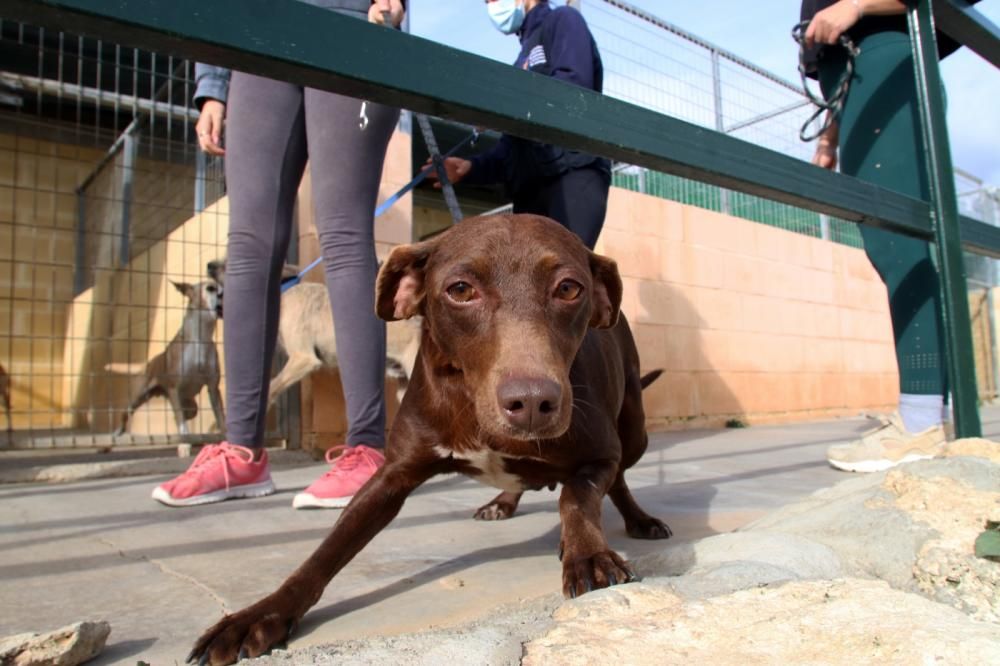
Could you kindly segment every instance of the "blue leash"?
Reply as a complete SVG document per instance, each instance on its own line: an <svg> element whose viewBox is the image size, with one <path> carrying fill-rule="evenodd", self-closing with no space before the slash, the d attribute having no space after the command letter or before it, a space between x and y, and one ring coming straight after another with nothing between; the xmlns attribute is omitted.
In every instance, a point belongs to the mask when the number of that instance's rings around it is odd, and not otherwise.
<svg viewBox="0 0 1000 666"><path fill-rule="evenodd" d="M423 167L412 180L377 207L374 213L374 218L381 216L401 198L418 186L435 168L435 163ZM296 275L283 282L281 286L281 293L300 283L303 276L322 262L322 257L319 257L304 268ZM475 130L454 146L445 154L434 159L435 162L452 156L459 150L470 142L474 143L479 133Z"/></svg>

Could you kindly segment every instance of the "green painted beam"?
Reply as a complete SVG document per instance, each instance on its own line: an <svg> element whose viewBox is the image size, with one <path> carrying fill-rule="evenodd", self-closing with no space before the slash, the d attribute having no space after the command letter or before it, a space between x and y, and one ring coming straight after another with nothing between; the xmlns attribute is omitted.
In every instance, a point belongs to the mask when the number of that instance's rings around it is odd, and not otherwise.
<svg viewBox="0 0 1000 666"><path fill-rule="evenodd" d="M968 47L996 67L1000 67L1000 30L986 17L972 8L972 4L967 0L936 0L933 6L935 27L956 41Z"/></svg>
<svg viewBox="0 0 1000 666"><path fill-rule="evenodd" d="M929 239L932 234L928 204L704 128L545 77L409 35L368 24L294 0L4 0L3 17L268 76L550 142L851 220ZM989 245L969 248L1000 255L1000 244L994 245L995 234L968 220L972 236Z"/></svg>
<svg viewBox="0 0 1000 666"><path fill-rule="evenodd" d="M960 216L959 223L960 233L963 249L978 254L989 256L995 259L1000 259L1000 227L989 225L965 216Z"/></svg>
<svg viewBox="0 0 1000 666"><path fill-rule="evenodd" d="M799 160L725 135L571 85L392 30L385 29L292 0L4 0L4 17L206 62L341 93L600 154L623 161L924 238L930 238L929 208L926 203L803 163Z"/></svg>
<svg viewBox="0 0 1000 666"><path fill-rule="evenodd" d="M924 151L927 166L936 254L941 283L948 375L952 395L956 436L961 437L981 437L981 425L978 412L978 397L965 270L960 237L957 197L945 113L944 97L932 16L931 0L922 0L907 11Z"/></svg>

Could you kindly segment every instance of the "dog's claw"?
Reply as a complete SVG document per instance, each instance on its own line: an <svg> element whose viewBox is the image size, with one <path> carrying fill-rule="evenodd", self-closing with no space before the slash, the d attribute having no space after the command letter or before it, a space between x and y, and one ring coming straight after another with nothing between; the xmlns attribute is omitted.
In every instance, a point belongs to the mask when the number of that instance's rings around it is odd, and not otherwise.
<svg viewBox="0 0 1000 666"><path fill-rule="evenodd" d="M241 646L241 647L237 656L237 661L241 661L246 658L247 658L247 650L245 646Z"/></svg>
<svg viewBox="0 0 1000 666"><path fill-rule="evenodd" d="M208 662L208 653L206 650L206 652L202 654L201 658L199 659L198 666L205 666Z"/></svg>

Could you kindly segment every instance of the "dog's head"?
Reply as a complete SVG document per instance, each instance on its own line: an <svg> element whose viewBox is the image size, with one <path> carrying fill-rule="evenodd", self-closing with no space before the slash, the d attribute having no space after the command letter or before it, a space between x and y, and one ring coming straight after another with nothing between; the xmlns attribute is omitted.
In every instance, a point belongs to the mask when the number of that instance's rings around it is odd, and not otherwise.
<svg viewBox="0 0 1000 666"><path fill-rule="evenodd" d="M194 284L170 281L173 286L188 299L188 309L200 310L208 312L215 318L221 319L223 315L223 290L220 283L212 279Z"/></svg>
<svg viewBox="0 0 1000 666"><path fill-rule="evenodd" d="M431 240L395 248L380 270L376 291L376 308L380 318L394 320L423 315L428 342L422 347L437 374L456 375L473 400L479 426L492 435L527 440L557 437L568 429L573 410L569 370L589 327L608 328L617 322L623 287L614 261L589 251L576 236L549 218L530 215L476 217L464 221Z"/></svg>

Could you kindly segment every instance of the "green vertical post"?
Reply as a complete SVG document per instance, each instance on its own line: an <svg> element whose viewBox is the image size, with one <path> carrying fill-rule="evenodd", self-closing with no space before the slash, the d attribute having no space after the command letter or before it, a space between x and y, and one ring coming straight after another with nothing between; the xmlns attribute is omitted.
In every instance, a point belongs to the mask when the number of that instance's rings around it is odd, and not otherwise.
<svg viewBox="0 0 1000 666"><path fill-rule="evenodd" d="M955 429L957 437L979 437L981 432L966 279L959 229L959 217L945 113L943 93L932 16L932 0L922 0L908 10L908 20L914 64L920 116L929 181L932 224L941 283L948 372L954 404Z"/></svg>

